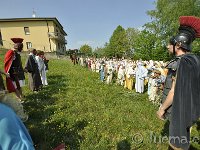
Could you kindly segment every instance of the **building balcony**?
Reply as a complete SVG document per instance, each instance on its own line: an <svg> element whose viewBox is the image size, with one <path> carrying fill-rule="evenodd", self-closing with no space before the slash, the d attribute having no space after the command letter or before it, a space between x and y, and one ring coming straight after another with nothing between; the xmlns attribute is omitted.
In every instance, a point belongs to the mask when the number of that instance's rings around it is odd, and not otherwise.
<svg viewBox="0 0 200 150"><path fill-rule="evenodd" d="M55 32L48 32L48 37L51 39L58 39L59 38L59 34Z"/></svg>
<svg viewBox="0 0 200 150"><path fill-rule="evenodd" d="M48 32L48 36L50 39L54 39L59 41L65 44L67 44L67 40L65 39L64 35L61 34L57 32Z"/></svg>

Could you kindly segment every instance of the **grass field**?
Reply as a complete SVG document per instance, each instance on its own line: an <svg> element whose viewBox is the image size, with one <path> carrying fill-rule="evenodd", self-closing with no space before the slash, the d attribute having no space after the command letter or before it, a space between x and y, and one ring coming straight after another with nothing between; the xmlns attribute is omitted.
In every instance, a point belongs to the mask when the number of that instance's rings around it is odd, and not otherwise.
<svg viewBox="0 0 200 150"><path fill-rule="evenodd" d="M99 81L99 77L97 73L93 73L86 69L79 66L75 66L68 60L58 60L54 59L49 61L48 86L38 93L32 93L26 86L23 90L26 96L24 106L29 115L29 119L26 123L37 150L49 150L64 142L68 149L73 150L138 150L163 150L167 149L167 144L166 137L168 134L168 123L158 120L156 116L157 107L148 101L146 94L139 94L123 89L123 87L115 85L107 85ZM193 136L199 137L199 126L196 125L193 129ZM200 150L199 141L193 143L193 147ZM3 58L1 53L0 58ZM23 62L26 60L23 57Z"/></svg>

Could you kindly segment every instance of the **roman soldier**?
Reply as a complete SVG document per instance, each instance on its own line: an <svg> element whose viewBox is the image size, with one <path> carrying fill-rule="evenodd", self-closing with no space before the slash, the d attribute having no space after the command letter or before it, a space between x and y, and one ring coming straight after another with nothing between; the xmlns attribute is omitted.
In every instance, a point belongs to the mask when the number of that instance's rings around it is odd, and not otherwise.
<svg viewBox="0 0 200 150"><path fill-rule="evenodd" d="M14 49L8 50L6 54L5 53L4 64L4 68L5 72L10 74L10 77L7 77L6 80L7 89L11 94L11 92L15 92L16 96L20 99L24 96L22 96L22 91L21 86L23 86L24 82L23 82L25 78L23 69L21 59L20 53L23 49L23 39L21 38L11 38L11 39L14 43Z"/></svg>

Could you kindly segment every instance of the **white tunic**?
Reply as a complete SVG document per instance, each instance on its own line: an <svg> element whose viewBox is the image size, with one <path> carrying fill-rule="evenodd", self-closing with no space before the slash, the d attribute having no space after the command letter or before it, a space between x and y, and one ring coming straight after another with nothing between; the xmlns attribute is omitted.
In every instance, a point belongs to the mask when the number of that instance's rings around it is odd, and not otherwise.
<svg viewBox="0 0 200 150"><path fill-rule="evenodd" d="M145 77L147 77L148 70L139 62L136 69L136 81L135 86L136 92L141 93L145 92L144 91L144 81Z"/></svg>
<svg viewBox="0 0 200 150"><path fill-rule="evenodd" d="M46 74L46 67L44 63L44 61L41 57L37 56L35 57L36 59L38 64L38 68L40 73L41 79L43 85L48 85Z"/></svg>

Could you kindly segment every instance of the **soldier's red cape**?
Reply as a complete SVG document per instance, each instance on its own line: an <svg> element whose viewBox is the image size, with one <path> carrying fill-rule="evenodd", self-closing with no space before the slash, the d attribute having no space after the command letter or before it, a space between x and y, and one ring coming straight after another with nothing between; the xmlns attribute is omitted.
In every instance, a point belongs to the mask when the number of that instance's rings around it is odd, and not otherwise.
<svg viewBox="0 0 200 150"><path fill-rule="evenodd" d="M4 70L7 74L8 73L12 64L14 57L14 51L12 50L8 50L6 54L5 53L4 62ZM7 78L6 76L6 82L7 90L10 92L15 92L16 90L12 81L11 78Z"/></svg>

